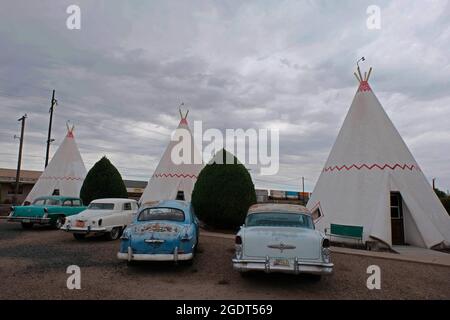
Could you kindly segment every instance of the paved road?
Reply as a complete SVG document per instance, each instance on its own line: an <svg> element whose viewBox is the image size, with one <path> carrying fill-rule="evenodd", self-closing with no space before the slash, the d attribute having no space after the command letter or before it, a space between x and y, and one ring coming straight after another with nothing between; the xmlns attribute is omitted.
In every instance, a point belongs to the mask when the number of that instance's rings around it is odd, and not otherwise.
<svg viewBox="0 0 450 320"><path fill-rule="evenodd" d="M340 254L334 254L335 274L324 278L318 283L307 277L278 274L256 274L248 278L243 278L232 269L230 261L233 253L233 240L206 236L200 236L200 249L193 266L175 266L171 263L145 264L130 267L115 258L119 242L110 242L96 238L76 241L71 235L60 231L41 228L28 231L21 230L20 225L0 221L0 299L201 299L391 299L450 299L450 268L389 260ZM368 290L366 286L366 268L373 264L380 266L382 273L382 290ZM66 286L67 275L66 268L74 263L82 269L82 290L68 290Z"/></svg>

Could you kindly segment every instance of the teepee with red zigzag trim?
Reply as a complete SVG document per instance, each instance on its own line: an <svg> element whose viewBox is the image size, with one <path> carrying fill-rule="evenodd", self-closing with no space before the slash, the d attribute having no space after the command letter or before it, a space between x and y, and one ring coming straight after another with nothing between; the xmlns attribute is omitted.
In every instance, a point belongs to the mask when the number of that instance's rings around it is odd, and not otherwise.
<svg viewBox="0 0 450 320"><path fill-rule="evenodd" d="M416 161L375 95L368 82L372 68L362 77L359 66L355 75L359 82L359 86L349 110L307 206L316 218L316 228L323 231L330 230L331 225L346 225L363 227L363 241L370 241L389 247L398 244L407 244L421 247L430 248L450 245L450 217L436 195ZM333 241L355 241L340 237L336 238L332 236Z"/></svg>
<svg viewBox="0 0 450 320"><path fill-rule="evenodd" d="M59 195L64 196L79 197L81 187L87 172L76 143L73 132L74 127L71 128L67 127L68 131L66 136L57 150L51 160L26 198L25 202L31 202L38 197L42 196Z"/></svg>
<svg viewBox="0 0 450 320"><path fill-rule="evenodd" d="M164 153L156 169L150 179L139 201L142 204L147 202L163 200L182 200L191 201L191 196L193 188L199 174L203 167L201 155L195 146L193 136L187 122L188 110L184 116L180 110L181 119L179 124L172 136L171 140Z"/></svg>

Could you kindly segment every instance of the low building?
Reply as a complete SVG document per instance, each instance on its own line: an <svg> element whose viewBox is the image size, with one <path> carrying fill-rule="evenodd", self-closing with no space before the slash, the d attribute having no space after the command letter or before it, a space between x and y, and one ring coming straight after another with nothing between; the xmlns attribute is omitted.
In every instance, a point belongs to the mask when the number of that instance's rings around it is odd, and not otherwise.
<svg viewBox="0 0 450 320"><path fill-rule="evenodd" d="M128 197L132 199L139 200L146 187L148 182L146 181L126 180L124 180L128 195Z"/></svg>
<svg viewBox="0 0 450 320"><path fill-rule="evenodd" d="M17 169L12 169L0 168L0 204L12 204L16 196L15 192L16 188L16 175ZM35 184L42 172L42 171L25 170L21 170L20 178L19 183L19 191L17 197L17 202L22 203Z"/></svg>
<svg viewBox="0 0 450 320"><path fill-rule="evenodd" d="M16 169L12 169L0 168L0 204L14 204L16 183ZM17 196L17 203L23 203L25 199L42 173L42 171L28 170L21 170L19 185L19 192ZM147 181L125 180L124 181L128 194L128 198L139 200L144 190L147 185Z"/></svg>

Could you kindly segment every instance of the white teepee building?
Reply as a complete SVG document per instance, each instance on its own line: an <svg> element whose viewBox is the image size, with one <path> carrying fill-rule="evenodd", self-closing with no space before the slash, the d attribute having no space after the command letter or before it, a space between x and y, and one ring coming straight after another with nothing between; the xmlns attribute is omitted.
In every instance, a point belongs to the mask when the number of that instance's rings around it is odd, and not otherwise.
<svg viewBox="0 0 450 320"><path fill-rule="evenodd" d="M201 155L195 147L193 136L187 122L187 116L188 112L183 116L180 110L181 120L179 125L173 134L174 139L171 140L141 197L139 202L142 204L150 201L165 200L182 200L191 201L191 195L198 176L203 167ZM186 161L181 162L172 158L172 156L178 157L180 152L184 154ZM181 140L185 143L180 144Z"/></svg>
<svg viewBox="0 0 450 320"><path fill-rule="evenodd" d="M79 197L81 187L87 172L73 135L73 130L68 127L68 131L66 136L51 160L26 198L25 202L32 202L36 197L43 196L55 195Z"/></svg>
<svg viewBox="0 0 450 320"><path fill-rule="evenodd" d="M450 244L450 218L403 140L384 110L368 83L371 70L363 78L358 68L359 75L355 74L360 84L346 117L307 206L318 219L316 225L319 230L329 229L331 224L363 226L363 241L374 241L390 247L394 244L408 244L428 248ZM337 237L332 240L340 241Z"/></svg>

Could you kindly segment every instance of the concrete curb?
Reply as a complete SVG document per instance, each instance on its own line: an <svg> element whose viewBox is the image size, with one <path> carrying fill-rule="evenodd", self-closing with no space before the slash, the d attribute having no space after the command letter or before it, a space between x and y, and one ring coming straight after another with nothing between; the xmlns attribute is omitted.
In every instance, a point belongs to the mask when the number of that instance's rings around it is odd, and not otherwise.
<svg viewBox="0 0 450 320"><path fill-rule="evenodd" d="M401 255L401 254L383 252L367 251L347 248L337 247L331 247L331 251L336 253L360 256L383 259L400 261L417 263L435 265L447 267L450 267L450 255L441 257L417 257ZM201 236L213 237L232 240L236 237L232 234L226 234L220 233L201 230L200 233Z"/></svg>

